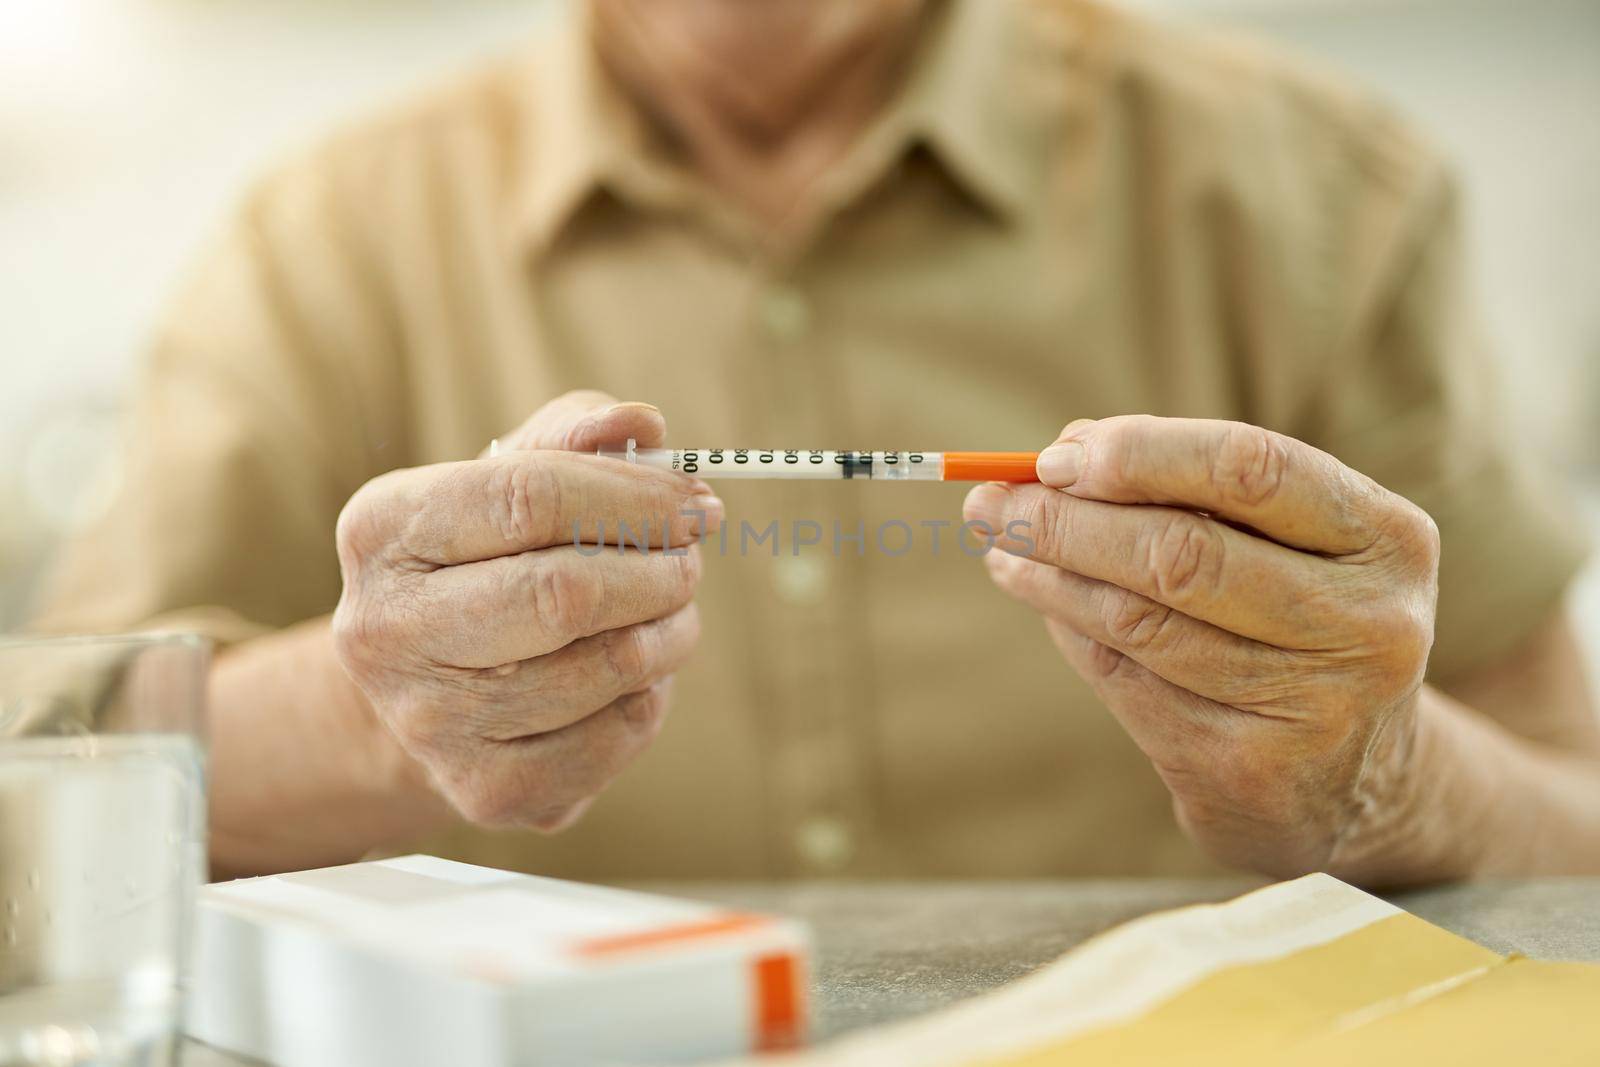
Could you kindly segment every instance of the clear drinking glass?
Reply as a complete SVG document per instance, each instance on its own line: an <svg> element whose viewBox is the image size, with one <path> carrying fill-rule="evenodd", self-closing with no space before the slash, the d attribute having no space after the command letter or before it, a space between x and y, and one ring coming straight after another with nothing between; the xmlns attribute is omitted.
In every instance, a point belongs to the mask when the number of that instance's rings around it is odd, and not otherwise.
<svg viewBox="0 0 1600 1067"><path fill-rule="evenodd" d="M173 1062L191 934L195 892L203 876L205 840L202 716L208 649L204 640L184 634L50 639L0 639L0 1066L153 1065Z"/></svg>

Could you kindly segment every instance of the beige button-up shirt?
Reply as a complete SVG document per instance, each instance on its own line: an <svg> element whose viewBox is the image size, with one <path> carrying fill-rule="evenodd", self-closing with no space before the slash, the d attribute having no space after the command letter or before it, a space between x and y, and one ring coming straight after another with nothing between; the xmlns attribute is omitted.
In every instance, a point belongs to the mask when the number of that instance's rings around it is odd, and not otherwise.
<svg viewBox="0 0 1600 1067"><path fill-rule="evenodd" d="M1437 156L1367 97L1259 48L1191 34L1076 0L951 0L923 42L905 89L814 192L814 226L778 248L688 175L596 67L579 18L520 55L343 132L261 183L184 289L154 344L139 397L126 490L106 522L69 551L41 625L97 630L177 619L232 641L332 610L341 584L331 538L338 509L360 484L387 469L470 457L552 395L586 386L661 406L674 445L1035 450L1071 419L1134 412L1249 420L1313 442L1430 510L1444 535L1435 677L1505 652L1553 609L1581 554L1551 499L1511 459L1463 277L1452 188ZM963 488L954 484L724 483L729 538L705 546L702 648L681 675L664 735L575 828L555 837L462 830L418 846L471 861L581 877L1174 873L1208 869L1174 824L1167 795L1151 767L1055 651L1033 613L999 593L955 540Z"/></svg>

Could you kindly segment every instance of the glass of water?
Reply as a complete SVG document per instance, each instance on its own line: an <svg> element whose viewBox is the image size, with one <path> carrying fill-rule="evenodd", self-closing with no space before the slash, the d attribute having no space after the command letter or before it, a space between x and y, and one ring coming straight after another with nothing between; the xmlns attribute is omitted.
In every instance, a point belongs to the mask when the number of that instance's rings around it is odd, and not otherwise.
<svg viewBox="0 0 1600 1067"><path fill-rule="evenodd" d="M205 641L185 634L53 639L0 639L0 1067L170 1064L175 1053L196 888L203 878L205 847L202 720L208 651Z"/></svg>

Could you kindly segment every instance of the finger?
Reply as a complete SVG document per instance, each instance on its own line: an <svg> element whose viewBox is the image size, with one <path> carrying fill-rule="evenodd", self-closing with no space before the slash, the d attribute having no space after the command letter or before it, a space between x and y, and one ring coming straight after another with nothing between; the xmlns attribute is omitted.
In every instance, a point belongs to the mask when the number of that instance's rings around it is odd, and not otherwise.
<svg viewBox="0 0 1600 1067"><path fill-rule="evenodd" d="M524 826L556 823L571 815L571 808L596 795L650 744L666 719L670 682L663 681L641 692L625 695L599 711L552 733L484 745L480 758L442 772L439 777L448 797L466 819L483 826Z"/></svg>
<svg viewBox="0 0 1600 1067"><path fill-rule="evenodd" d="M436 703L433 722L417 724L424 730L467 732L474 737L497 741L509 740L558 730L629 693L640 691L671 675L690 657L700 634L697 608L692 602L667 616L585 637L546 655L486 669L450 669L442 679L456 699Z"/></svg>
<svg viewBox="0 0 1600 1067"><path fill-rule="evenodd" d="M1235 635L1126 589L1002 551L986 555L989 572L1000 588L1046 616L1129 657L1179 687L1225 704L1262 714L1281 715L1293 705L1304 666L1296 654Z"/></svg>
<svg viewBox="0 0 1600 1067"><path fill-rule="evenodd" d="M674 614L692 599L700 574L700 555L693 545L678 556L660 552L570 545L442 569L425 576L408 591L414 608L402 640L440 667L488 669L547 655L580 639Z"/></svg>
<svg viewBox="0 0 1600 1067"><path fill-rule="evenodd" d="M364 486L340 520L341 542L355 541L420 570L485 560L562 544L603 542L679 546L690 544L720 523L724 506L704 482L663 471L561 452L513 452L486 460L440 464L394 472Z"/></svg>
<svg viewBox="0 0 1600 1067"><path fill-rule="evenodd" d="M622 442L631 437L642 447L659 447L665 440L665 420L658 408L643 402L619 402L609 394L593 390L575 390L555 398L539 409L522 425L499 439L500 450L560 450L594 452L600 445Z"/></svg>
<svg viewBox="0 0 1600 1067"><path fill-rule="evenodd" d="M1314 829L1325 816L1326 802L1317 791L1305 792L1306 776L1319 774L1308 754L1306 724L1256 716L1208 700L1171 684L1126 656L1058 622L1047 620L1047 628L1067 659L1089 683L1147 757L1173 796L1175 813L1187 833L1223 861L1235 866L1287 871L1319 868L1330 845Z"/></svg>
<svg viewBox="0 0 1600 1067"><path fill-rule="evenodd" d="M1069 663L1090 686L1175 792L1193 784L1180 780L1219 761L1238 746L1252 717L1178 687L1121 653L1054 620L1047 620L1047 629Z"/></svg>
<svg viewBox="0 0 1600 1067"><path fill-rule="evenodd" d="M1075 496L1119 503L1174 505L1212 513L1247 526L1282 544L1314 552L1343 556L1368 550L1380 539L1400 499L1324 452L1283 434L1239 422L1132 415L1071 424L1038 461L1040 481Z"/></svg>
<svg viewBox="0 0 1600 1067"><path fill-rule="evenodd" d="M595 797L590 797L532 820L530 826L541 833L554 834L569 828L580 820L593 804Z"/></svg>
<svg viewBox="0 0 1600 1067"><path fill-rule="evenodd" d="M999 533L996 546L1132 591L1235 634L1285 648L1306 649L1340 647L1353 640L1366 613L1378 612L1377 605L1363 605L1338 564L1270 542L1187 510L1153 506L1114 504L1075 498L1038 485L1010 486L991 483L975 487L966 498L967 519L984 522Z"/></svg>

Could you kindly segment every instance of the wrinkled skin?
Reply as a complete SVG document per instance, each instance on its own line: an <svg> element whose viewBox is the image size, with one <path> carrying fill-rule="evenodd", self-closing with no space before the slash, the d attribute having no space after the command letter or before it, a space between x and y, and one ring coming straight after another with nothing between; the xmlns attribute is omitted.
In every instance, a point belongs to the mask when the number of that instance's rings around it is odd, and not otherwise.
<svg viewBox="0 0 1600 1067"><path fill-rule="evenodd" d="M636 438L643 447L660 444L666 428L658 410L646 404L618 404L603 394L577 391L550 402L506 440L499 456L390 472L368 483L352 497L340 517L336 536L345 585L332 625L337 656L382 721L455 809L473 823L557 830L573 822L593 799L656 735L666 716L671 677L696 644L700 627L692 599L701 572L696 540L720 521L722 505L701 481L592 456L597 445ZM615 546L619 520L636 532L648 522L653 552L583 549L596 542L603 521L606 539Z"/></svg>
<svg viewBox="0 0 1600 1067"><path fill-rule="evenodd" d="M1256 427L1228 422L1131 416L1070 424L1039 462L1041 485L976 487L967 498L966 516L1002 531L1015 518L1028 521L1031 558L996 550L984 558L1000 588L1039 611L1064 657L1092 686L1156 768L1171 793L1179 821L1198 844L1224 862L1280 875L1357 865L1368 818L1409 806L1406 758L1433 632L1439 546L1436 527L1421 509L1307 444ZM1001 537L999 547L1023 552L1027 546Z"/></svg>

